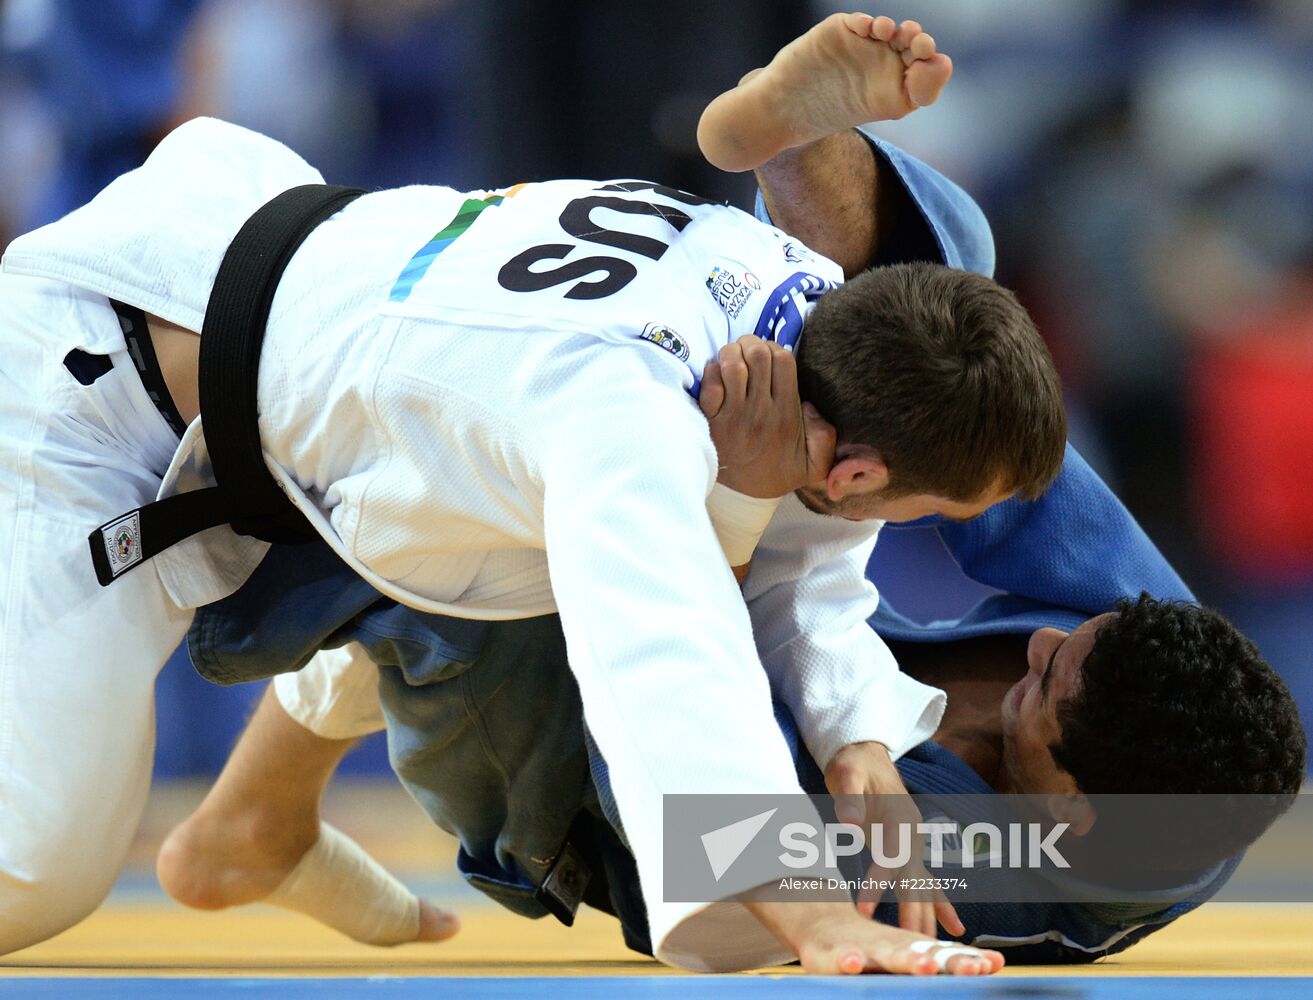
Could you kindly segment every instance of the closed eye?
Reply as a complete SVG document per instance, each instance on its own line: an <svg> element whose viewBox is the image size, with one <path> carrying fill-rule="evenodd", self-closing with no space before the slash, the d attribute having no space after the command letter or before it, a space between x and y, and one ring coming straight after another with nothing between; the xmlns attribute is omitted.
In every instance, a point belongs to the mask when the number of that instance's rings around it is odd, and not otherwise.
<svg viewBox="0 0 1313 1000"><path fill-rule="evenodd" d="M1048 698L1049 682L1055 660L1058 652L1066 642L1068 637L1064 637L1062 641L1056 646L1050 658L1040 682L1041 694L1042 702L1047 706Z"/></svg>

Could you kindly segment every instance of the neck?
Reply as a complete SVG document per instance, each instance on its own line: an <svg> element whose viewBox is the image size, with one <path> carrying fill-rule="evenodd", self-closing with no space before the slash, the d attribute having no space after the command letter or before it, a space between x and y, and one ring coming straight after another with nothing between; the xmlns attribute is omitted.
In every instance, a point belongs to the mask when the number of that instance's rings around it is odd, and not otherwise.
<svg viewBox="0 0 1313 1000"><path fill-rule="evenodd" d="M181 418L189 424L199 415L199 399L198 378L200 338L197 334L148 313L147 322L153 347L166 385Z"/></svg>
<svg viewBox="0 0 1313 1000"><path fill-rule="evenodd" d="M1005 693L1026 673L1025 639L1013 636L995 636L948 643L898 644L894 651L904 671L923 682L943 689L947 695L947 709L933 738L969 766L997 791L1008 791L1002 760L1003 739L1001 707Z"/></svg>

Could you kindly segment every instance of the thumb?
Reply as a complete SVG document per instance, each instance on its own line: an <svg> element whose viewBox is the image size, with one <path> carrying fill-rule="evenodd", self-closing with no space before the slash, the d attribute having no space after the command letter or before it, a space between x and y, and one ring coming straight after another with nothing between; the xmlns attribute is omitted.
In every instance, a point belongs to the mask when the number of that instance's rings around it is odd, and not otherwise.
<svg viewBox="0 0 1313 1000"><path fill-rule="evenodd" d="M849 753L847 747L838 752L825 769L824 779L827 790L834 797L845 795L861 795L868 791L868 783L865 771L855 763Z"/></svg>
<svg viewBox="0 0 1313 1000"><path fill-rule="evenodd" d="M704 370L698 401L703 414L709 419L716 417L720 411L726 398L726 391L718 362L710 362Z"/></svg>
<svg viewBox="0 0 1313 1000"><path fill-rule="evenodd" d="M834 427L822 417L811 403L803 403L805 445L807 456L808 482L814 482L825 477L833 466L836 446L836 432Z"/></svg>

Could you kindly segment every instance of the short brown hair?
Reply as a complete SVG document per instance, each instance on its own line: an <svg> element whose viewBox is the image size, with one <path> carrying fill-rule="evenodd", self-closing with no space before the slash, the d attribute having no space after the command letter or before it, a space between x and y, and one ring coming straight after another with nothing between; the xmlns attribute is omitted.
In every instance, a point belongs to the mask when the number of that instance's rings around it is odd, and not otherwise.
<svg viewBox="0 0 1313 1000"><path fill-rule="evenodd" d="M1031 499L1041 494L1058 474L1065 450L1066 422L1060 382L1050 354L1031 318L1012 293L980 274L924 263L871 268L820 299L807 321L797 356L800 391L835 427L840 440L866 444L878 450L890 473L889 496L926 493L968 502L998 485Z"/></svg>

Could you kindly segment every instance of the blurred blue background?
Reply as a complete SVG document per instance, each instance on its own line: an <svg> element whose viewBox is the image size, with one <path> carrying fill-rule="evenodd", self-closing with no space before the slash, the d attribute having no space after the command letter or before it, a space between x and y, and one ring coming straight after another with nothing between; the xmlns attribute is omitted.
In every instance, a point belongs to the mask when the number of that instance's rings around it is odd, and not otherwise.
<svg viewBox="0 0 1313 1000"><path fill-rule="evenodd" d="M960 182L981 201L996 230L1000 281L1017 290L1049 340L1065 379L1075 439L1205 601L1229 613L1288 679L1309 721L1313 714L1313 295L1313 4L1298 0L1213 3L1020 0L905 0L871 12L919 18L956 62L956 79L937 106L882 131ZM142 158L169 127L198 114L218 115L284 140L336 182L382 187L428 181L473 188L558 176L645 176L747 205L751 181L707 169L697 153L693 127L704 103L836 5L828 3L461 0L0 0L0 242L67 212ZM208 775L220 766L257 690L210 688L177 656L159 679L159 775ZM876 550L882 585L903 607L930 590L947 604L913 607L928 616L972 597L929 538L905 531ZM349 758L345 770L384 769L383 749L373 741Z"/></svg>

